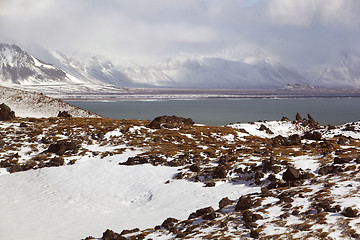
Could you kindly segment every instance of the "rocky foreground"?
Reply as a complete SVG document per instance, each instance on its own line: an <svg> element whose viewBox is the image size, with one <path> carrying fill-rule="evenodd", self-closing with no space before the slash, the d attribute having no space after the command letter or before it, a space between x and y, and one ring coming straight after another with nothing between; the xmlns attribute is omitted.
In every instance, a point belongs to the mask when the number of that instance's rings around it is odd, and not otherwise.
<svg viewBox="0 0 360 240"><path fill-rule="evenodd" d="M139 150L138 154L118 163L123 166L150 164L154 166L167 166L177 168L177 173L163 185L182 180L202 183L204 188L214 188L226 183L251 187L258 187L258 192L241 195L233 200L224 195L217 208L206 206L191 213L187 219L176 219L171 216L152 228L142 230L138 229L125 229L117 233L108 229L98 239L109 240L132 239L242 239L252 238L267 239L360 239L359 199L360 179L360 122L355 122L337 126L321 126L309 115L307 119L303 119L298 114L293 122L284 116L281 121L235 124L223 127L215 127L196 124L190 119L171 116L158 117L152 121L132 120L116 120L101 118L75 118L65 115L58 115L63 117L41 118L17 118L0 122L0 175L44 168L74 165L85 156L101 159L122 154L129 150ZM97 239L89 235L86 239Z"/></svg>

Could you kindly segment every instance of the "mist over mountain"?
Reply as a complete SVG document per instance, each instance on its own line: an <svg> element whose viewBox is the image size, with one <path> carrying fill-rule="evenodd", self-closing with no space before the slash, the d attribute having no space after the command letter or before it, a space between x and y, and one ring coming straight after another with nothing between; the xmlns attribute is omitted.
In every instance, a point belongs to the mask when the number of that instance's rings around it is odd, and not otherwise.
<svg viewBox="0 0 360 240"><path fill-rule="evenodd" d="M280 62L277 57L272 55L265 50L255 45L245 46L240 46L204 56L184 54L150 66L134 65L118 65L103 57L96 56L84 58L79 58L68 56L61 52L44 49L32 51L33 56L26 52L16 45L0 44L0 79L2 84L28 85L47 84L108 84L121 87L152 87L214 89L280 89L290 84L294 84L335 88L360 88L360 55L349 50L345 51L333 65L327 65L315 66L304 72L298 70Z"/></svg>
<svg viewBox="0 0 360 240"><path fill-rule="evenodd" d="M336 88L360 88L360 54L349 50L342 52L342 53L336 61L332 64L315 66L306 72L306 76L319 86L329 87Z"/></svg>

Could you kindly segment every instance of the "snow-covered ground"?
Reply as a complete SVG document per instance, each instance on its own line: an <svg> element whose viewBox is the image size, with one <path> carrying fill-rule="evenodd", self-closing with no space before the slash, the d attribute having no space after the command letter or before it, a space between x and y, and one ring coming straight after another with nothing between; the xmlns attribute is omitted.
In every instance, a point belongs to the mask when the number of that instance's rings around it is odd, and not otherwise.
<svg viewBox="0 0 360 240"><path fill-rule="evenodd" d="M313 239L320 239L322 231L335 239L347 239L351 234L343 230L358 232L359 218L347 218L338 212L329 212L322 209L317 214L316 205L329 200L328 207L339 205L341 211L347 207L359 209L358 199L360 186L357 162L360 140L360 122L338 126L334 128L322 127L316 130L305 127L300 122L282 121L258 122L251 124L236 124L229 127L210 127L202 125L186 126L179 125L174 128L150 129L148 121L97 119L56 119L52 122L45 119L34 122L19 119L13 122L0 122L0 163L17 159L23 168L25 163L36 163L36 169L10 173L7 167L0 167L0 240L34 239L80 239L90 236L101 237L106 228L118 232L132 228L151 229L169 217L179 219L179 226L185 223L189 215L199 209L211 206L216 210L220 200L226 197L234 201L227 207L216 212L216 219L211 223L204 219L195 219L193 225L199 224L197 229L190 233L190 239L206 238L218 234L220 229L224 236L239 237L249 237L250 230L244 227L243 212L235 211L237 198L249 195L253 202L250 211L260 214L262 218L257 221L262 236L271 236L292 234L294 239L310 239L309 234L314 234ZM288 165L309 173L309 177L293 186L269 188L270 196L262 196L261 187L268 186L271 174L280 185L285 183L282 179ZM272 138L280 134L287 137L293 134L303 135L307 131L319 131L327 142L304 139L292 146L271 146ZM67 140L78 144L78 151L60 155L46 151L50 144L60 140ZM168 239L176 237L172 232L150 230L146 239ZM40 167L55 158L63 158L65 166L57 167ZM338 167L342 172L321 175L318 170L323 166ZM134 156L152 160L147 163L123 164ZM229 169L222 177L216 176L222 161ZM334 157L350 157L346 164L333 164ZM262 125L271 130L272 134L259 130ZM205 187L208 180L215 180L213 187ZM226 222L227 230L219 226L222 222ZM256 177L256 172L263 171L263 175ZM193 170L197 163L200 170ZM157 157L163 159L156 162ZM261 181L257 185L256 178Z"/></svg>
<svg viewBox="0 0 360 240"><path fill-rule="evenodd" d="M45 168L12 174L8 174L0 176L0 204L1 208L0 229L0 239L8 240L27 239L45 239L49 240L68 239L80 239L89 235L100 236L107 227L118 231L137 227L146 228L161 224L163 220L170 216L181 219L187 218L191 212L199 208L209 206L216 207L220 199L225 195L235 199L241 195L253 192L259 192L259 187L249 187L245 185L226 183L213 188L204 188L202 183L189 182L185 180L172 180L177 168L154 166L150 165L124 166L118 165L118 162L125 161L130 155L138 155L138 151L128 152L111 159L96 159L88 157L84 157L73 166L66 166L55 168ZM164 184L169 179L170 183Z"/></svg>

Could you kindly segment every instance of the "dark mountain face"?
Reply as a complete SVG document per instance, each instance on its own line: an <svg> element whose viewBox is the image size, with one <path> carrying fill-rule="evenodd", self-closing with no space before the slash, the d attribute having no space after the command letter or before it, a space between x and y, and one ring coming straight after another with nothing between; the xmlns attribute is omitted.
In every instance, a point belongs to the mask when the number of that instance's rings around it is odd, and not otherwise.
<svg viewBox="0 0 360 240"><path fill-rule="evenodd" d="M0 82L4 83L25 85L28 84L35 84L58 83L65 83L69 81L66 76L65 72L49 64L44 63L24 51L19 47L15 45L4 44L0 44Z"/></svg>

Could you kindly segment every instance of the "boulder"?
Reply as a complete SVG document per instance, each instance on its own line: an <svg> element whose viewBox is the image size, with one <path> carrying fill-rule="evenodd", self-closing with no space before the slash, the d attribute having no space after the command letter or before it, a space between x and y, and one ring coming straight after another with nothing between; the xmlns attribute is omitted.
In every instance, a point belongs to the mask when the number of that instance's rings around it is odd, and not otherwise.
<svg viewBox="0 0 360 240"><path fill-rule="evenodd" d="M233 201L231 201L228 197L224 197L226 198L221 199L219 203L219 208L221 209L233 203Z"/></svg>
<svg viewBox="0 0 360 240"><path fill-rule="evenodd" d="M158 116L160 117L156 117L148 126L148 127L153 129L170 128L175 128L181 126L190 126L194 124L193 120L190 118L185 118L174 116Z"/></svg>
<svg viewBox="0 0 360 240"><path fill-rule="evenodd" d="M166 229L170 230L170 229L174 228L175 224L180 220L178 220L174 218L169 218L171 217L168 218L163 222L161 226Z"/></svg>
<svg viewBox="0 0 360 240"><path fill-rule="evenodd" d="M283 180L288 181L295 181L299 179L300 177L300 171L296 169L293 167L288 167L286 171L283 174Z"/></svg>
<svg viewBox="0 0 360 240"><path fill-rule="evenodd" d="M358 215L358 210L356 209L350 208L352 207L348 207L346 208L345 208L343 213L342 214L347 217L357 217Z"/></svg>
<svg viewBox="0 0 360 240"><path fill-rule="evenodd" d="M253 201L252 201L250 196L243 196L241 197L240 197L235 208L235 211L242 211L248 209L250 209L252 207Z"/></svg>
<svg viewBox="0 0 360 240"><path fill-rule="evenodd" d="M69 112L65 111L59 111L57 118L58 117L71 118L72 116Z"/></svg>
<svg viewBox="0 0 360 240"><path fill-rule="evenodd" d="M54 144L51 144L48 149L47 152L54 153L58 155L62 155L66 153L64 152L71 150L73 151L78 149L80 147L74 142L70 142L63 140L61 140Z"/></svg>
<svg viewBox="0 0 360 240"><path fill-rule="evenodd" d="M0 106L0 121L10 121L15 120L15 112L10 109L10 107L3 103Z"/></svg>

